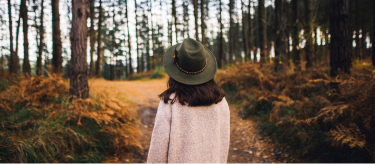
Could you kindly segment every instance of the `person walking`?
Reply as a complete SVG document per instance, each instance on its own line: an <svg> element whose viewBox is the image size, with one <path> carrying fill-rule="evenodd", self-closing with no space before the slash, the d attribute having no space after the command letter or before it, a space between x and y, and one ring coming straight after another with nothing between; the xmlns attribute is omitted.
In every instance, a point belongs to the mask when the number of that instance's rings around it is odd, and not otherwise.
<svg viewBox="0 0 375 164"><path fill-rule="evenodd" d="M188 38L181 43L170 47L166 52L163 58L163 64L166 72L169 76L168 87L164 92L159 95L160 101L157 112L147 160L147 163L226 163L228 156L230 137L230 116L229 107L225 97L225 92L217 85L213 79L217 69L217 63L213 53L196 40Z"/></svg>

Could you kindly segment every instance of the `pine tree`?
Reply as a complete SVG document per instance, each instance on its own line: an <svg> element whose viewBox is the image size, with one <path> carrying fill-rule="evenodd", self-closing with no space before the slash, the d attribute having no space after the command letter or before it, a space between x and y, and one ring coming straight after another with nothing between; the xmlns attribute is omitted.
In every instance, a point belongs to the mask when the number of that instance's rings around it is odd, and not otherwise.
<svg viewBox="0 0 375 164"><path fill-rule="evenodd" d="M296 68L295 70L299 70L301 69L300 60L299 41L299 15L298 0L291 0L291 5L292 11L294 11L293 15L294 17L292 18L293 24L292 40L293 54L293 62Z"/></svg>
<svg viewBox="0 0 375 164"><path fill-rule="evenodd" d="M204 11L205 7L204 9L205 0L200 0L201 16L201 29L202 41L201 43L205 46L209 45L206 42L206 38L205 31L206 27L205 20L205 9Z"/></svg>
<svg viewBox="0 0 375 164"><path fill-rule="evenodd" d="M331 0L330 27L330 32L331 36L330 51L331 52L330 59L330 67L331 65L330 75L335 78L338 74L338 69L341 69L344 73L350 74L351 60L351 54L349 48L349 21L348 17L349 5L349 0Z"/></svg>
<svg viewBox="0 0 375 164"><path fill-rule="evenodd" d="M71 56L71 67L70 65L72 76L71 74L70 83L69 94L72 96L76 96L76 98L80 98L84 99L88 98L89 94L88 78L87 73L88 68L87 61L87 54L86 50L87 46L87 14L86 10L88 5L87 0L74 0L72 6L72 11L73 19L72 17L71 40L71 46L72 51Z"/></svg>
<svg viewBox="0 0 375 164"><path fill-rule="evenodd" d="M90 6L90 33L89 37L90 39L90 68L89 73L90 71L90 76L94 76L95 75L95 71L94 66L95 68L94 58L95 44L95 32L94 27L95 7L95 0L89 0Z"/></svg>
<svg viewBox="0 0 375 164"><path fill-rule="evenodd" d="M97 45L97 59L95 69L96 67L96 73L95 71L96 77L100 77L101 75L101 51L102 53L101 47L101 43L102 35L101 37L102 28L103 12L102 4L102 0L99 0L99 13L98 24L98 28Z"/></svg>
<svg viewBox="0 0 375 164"><path fill-rule="evenodd" d="M37 66L37 75L42 75L42 58L43 54L44 40L44 18L43 20L44 16L44 0L41 0L41 10L40 23L41 21L39 33L40 37L39 45L38 49Z"/></svg>
<svg viewBox="0 0 375 164"><path fill-rule="evenodd" d="M258 19L259 26L259 34L260 40L259 38L260 46L260 63L264 63L267 62L268 55L267 48L267 37L266 28L267 28L266 24L266 20L265 13L266 15L264 4L264 0L258 0L258 10L259 20Z"/></svg>
<svg viewBox="0 0 375 164"><path fill-rule="evenodd" d="M235 1L234 0L230 0L229 3L229 11L230 19L229 36L229 44L230 42L229 49L229 65L232 66L234 54L234 29L235 31L234 27L235 26L234 24L234 15L233 17L234 13L233 15L234 5Z"/></svg>
<svg viewBox="0 0 375 164"><path fill-rule="evenodd" d="M283 12L285 6L283 5L287 2L284 0L275 0L275 12L276 16L275 23L276 33L275 52L275 59L274 66L275 72L280 72L283 70L283 66L285 62L286 50L287 49L286 44L286 17L285 12Z"/></svg>
<svg viewBox="0 0 375 164"><path fill-rule="evenodd" d="M23 74L31 75L31 71L29 57L29 51L28 30L28 16L27 14L28 12L26 4L26 0L21 0L21 12L23 23L23 30L24 38L23 36L24 42L24 51L23 68L22 66L23 70L22 69Z"/></svg>
<svg viewBox="0 0 375 164"><path fill-rule="evenodd" d="M306 43L306 68L308 68L312 67L313 64L312 61L315 55L314 51L314 47L313 36L312 37L313 31L313 27L312 27L314 24L313 20L314 0L306 0L305 3L305 10L306 16L305 14L306 20L306 31L305 35Z"/></svg>
<svg viewBox="0 0 375 164"><path fill-rule="evenodd" d="M62 47L61 36L60 23L59 4L59 0L53 0L51 6L52 4L52 12L53 40L53 56L52 60L53 70L54 73L60 73L62 70Z"/></svg>
<svg viewBox="0 0 375 164"><path fill-rule="evenodd" d="M248 40L249 46L249 51L250 49L249 56L252 51L253 53L253 61L254 63L257 62L256 51L256 47L254 45L254 34L253 23L253 19L250 11L251 11L252 2L253 1L249 0L248 9L248 31L249 37L248 35L249 41Z"/></svg>
<svg viewBox="0 0 375 164"><path fill-rule="evenodd" d="M242 18L242 33L244 34L242 34L244 50L245 54L245 61L249 61L250 59L250 54L248 48L248 42L247 27L246 16L244 9L244 5L243 0L241 0L241 4Z"/></svg>
<svg viewBox="0 0 375 164"><path fill-rule="evenodd" d="M193 0L194 7L194 11L195 25L195 36L197 41L199 41L199 37L198 24L198 0Z"/></svg>

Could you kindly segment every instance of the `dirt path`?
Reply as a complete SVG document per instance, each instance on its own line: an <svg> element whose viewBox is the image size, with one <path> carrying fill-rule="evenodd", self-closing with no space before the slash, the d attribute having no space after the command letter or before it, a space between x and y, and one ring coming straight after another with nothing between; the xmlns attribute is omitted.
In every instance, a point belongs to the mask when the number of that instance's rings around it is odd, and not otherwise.
<svg viewBox="0 0 375 164"><path fill-rule="evenodd" d="M107 81L105 86L92 84L97 87L117 88L119 92L123 93L131 99L137 104L135 110L137 110L141 132L143 133L140 140L143 148L144 148L143 152L136 154L132 154L128 156L118 155L105 160L104 162L119 162L123 163L127 162L136 163L142 163L146 162L153 126L153 125L159 102L158 94L162 93L166 88L166 83L167 79L143 81ZM297 160L287 154L287 149L285 148L278 152L274 151L276 146L272 141L272 140L257 133L257 128L258 124L252 120L244 120L237 115L238 111L234 106L230 105L231 115L231 132L230 147L228 159L228 163L244 163L277 162L299 162Z"/></svg>

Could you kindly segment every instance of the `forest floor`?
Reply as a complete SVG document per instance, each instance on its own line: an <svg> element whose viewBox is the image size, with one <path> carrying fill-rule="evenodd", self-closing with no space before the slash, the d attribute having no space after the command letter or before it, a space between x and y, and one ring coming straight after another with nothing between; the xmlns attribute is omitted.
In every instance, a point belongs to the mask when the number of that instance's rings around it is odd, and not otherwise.
<svg viewBox="0 0 375 164"><path fill-rule="evenodd" d="M119 93L122 93L131 99L135 102L132 113L136 112L138 114L139 124L142 134L140 140L143 148L143 152L137 153L132 153L127 155L117 154L112 157L108 157L102 162L111 163L123 163L127 162L136 163L142 163L146 162L156 113L159 102L158 94L162 93L166 88L167 78L152 80L144 81L115 81L93 80L90 85L92 86L104 88L117 88ZM228 163L260 163L264 162L268 163L293 162L307 162L294 157L288 153L288 147L283 148L278 152L273 151L278 145L276 144L268 137L258 134L258 127L261 123L252 118L244 119L238 116L238 109L233 105L229 103L231 114L231 129L230 148L228 158Z"/></svg>

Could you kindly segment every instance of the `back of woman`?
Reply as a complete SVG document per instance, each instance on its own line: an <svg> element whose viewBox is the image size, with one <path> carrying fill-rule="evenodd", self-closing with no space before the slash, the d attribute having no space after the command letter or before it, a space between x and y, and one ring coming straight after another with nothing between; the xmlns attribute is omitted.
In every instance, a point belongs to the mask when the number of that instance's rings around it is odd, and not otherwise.
<svg viewBox="0 0 375 164"><path fill-rule="evenodd" d="M168 49L164 57L164 67L170 78L168 82L168 89L159 95L161 99L156 116L147 162L152 163L197 163L223 163L227 162L229 148L230 132L230 114L224 91L217 85L213 79L217 69L216 60L211 52L200 43L192 39L186 39L180 44L175 45Z"/></svg>

